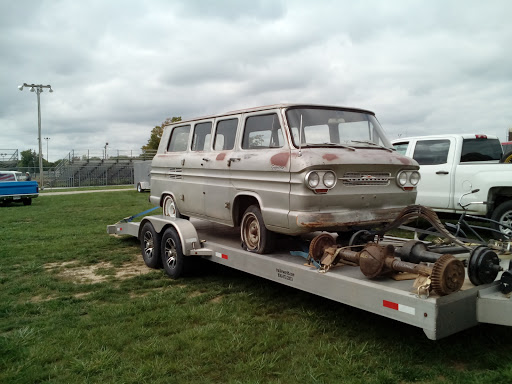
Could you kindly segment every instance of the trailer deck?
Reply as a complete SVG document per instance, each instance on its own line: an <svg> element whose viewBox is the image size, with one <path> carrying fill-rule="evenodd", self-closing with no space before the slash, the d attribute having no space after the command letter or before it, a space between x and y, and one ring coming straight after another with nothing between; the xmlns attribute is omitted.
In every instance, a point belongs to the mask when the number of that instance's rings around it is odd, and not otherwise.
<svg viewBox="0 0 512 384"><path fill-rule="evenodd" d="M290 251L300 251L304 247L297 238L284 238L280 240L278 250L272 254L262 255L245 251L240 247L240 230L202 220L193 220L174 219L164 216L147 216L141 222L152 222L157 233L162 233L169 227L174 228L179 235L182 243L183 254L189 256L199 256L214 262L345 304L421 328L429 339L437 340L481 323L487 323L512 326L512 304L509 296L500 292L498 279L490 284L474 286L467 277L460 291L444 296L432 295L418 295L418 291L412 287L414 280L396 280L387 276L369 279L362 273L360 267L338 264L324 273L299 256L290 254ZM109 234L139 236L140 223L122 222L106 227ZM399 246L406 240L397 238L385 237L383 241ZM466 259L469 254L457 254L457 258Z"/></svg>

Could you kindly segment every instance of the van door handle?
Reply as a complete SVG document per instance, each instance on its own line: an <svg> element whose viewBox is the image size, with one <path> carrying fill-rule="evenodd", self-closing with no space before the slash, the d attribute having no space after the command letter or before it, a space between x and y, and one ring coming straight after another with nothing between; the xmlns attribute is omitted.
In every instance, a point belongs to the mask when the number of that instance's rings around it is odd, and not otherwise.
<svg viewBox="0 0 512 384"><path fill-rule="evenodd" d="M228 160L228 167L230 167L231 163L234 162L239 161L242 159L240 158L231 158L229 159Z"/></svg>
<svg viewBox="0 0 512 384"><path fill-rule="evenodd" d="M446 175L450 173L447 171L437 171L436 174L441 175Z"/></svg>
<svg viewBox="0 0 512 384"><path fill-rule="evenodd" d="M202 158L202 160L206 162L210 161L210 159L206 158Z"/></svg>

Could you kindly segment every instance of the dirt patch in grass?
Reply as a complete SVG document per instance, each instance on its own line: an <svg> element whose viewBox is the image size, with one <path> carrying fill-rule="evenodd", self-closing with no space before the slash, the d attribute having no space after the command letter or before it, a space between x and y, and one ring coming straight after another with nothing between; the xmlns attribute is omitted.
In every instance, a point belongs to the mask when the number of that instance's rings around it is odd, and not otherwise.
<svg viewBox="0 0 512 384"><path fill-rule="evenodd" d="M81 266L76 262L50 263L44 265L46 270L55 273L61 278L82 284L91 284L100 283L112 279L125 280L140 275L150 273L152 270L145 265L138 256L134 261L125 263L120 267L115 267L111 262L101 262L93 265ZM105 271L113 271L110 273L105 273Z"/></svg>

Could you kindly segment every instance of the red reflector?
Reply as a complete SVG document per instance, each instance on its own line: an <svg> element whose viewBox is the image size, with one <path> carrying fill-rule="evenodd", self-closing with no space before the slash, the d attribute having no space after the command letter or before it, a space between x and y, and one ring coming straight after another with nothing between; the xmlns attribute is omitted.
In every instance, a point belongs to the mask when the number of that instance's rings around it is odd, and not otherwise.
<svg viewBox="0 0 512 384"><path fill-rule="evenodd" d="M383 300L383 306L391 309L398 310L399 308L398 304L396 303L385 300Z"/></svg>
<svg viewBox="0 0 512 384"><path fill-rule="evenodd" d="M315 193L320 194L326 194L328 191L328 189L315 189Z"/></svg>
<svg viewBox="0 0 512 384"><path fill-rule="evenodd" d="M478 134L474 136L478 139L487 139L487 136L485 135Z"/></svg>
<svg viewBox="0 0 512 384"><path fill-rule="evenodd" d="M409 191L415 190L414 189L414 187L404 187L404 190Z"/></svg>

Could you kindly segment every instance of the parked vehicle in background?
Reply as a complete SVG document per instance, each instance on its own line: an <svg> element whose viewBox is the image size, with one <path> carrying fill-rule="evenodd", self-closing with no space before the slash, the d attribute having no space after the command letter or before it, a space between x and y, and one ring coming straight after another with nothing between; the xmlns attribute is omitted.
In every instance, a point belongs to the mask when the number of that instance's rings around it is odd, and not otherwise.
<svg viewBox="0 0 512 384"><path fill-rule="evenodd" d="M165 127L157 154L152 161L150 202L163 208L164 215L175 217L187 216L201 218L230 226L241 226L242 247L257 253L269 253L274 245L274 233L295 235L321 230L335 232L341 232L378 226L392 221L405 206L415 203L417 185L419 181L418 164L413 160L393 151L391 146L373 112L361 109L318 105L281 104L237 111L179 122Z"/></svg>
<svg viewBox="0 0 512 384"><path fill-rule="evenodd" d="M502 162L507 163L512 163L512 142L504 142L500 144L502 144L503 152L504 154L502 158Z"/></svg>
<svg viewBox="0 0 512 384"><path fill-rule="evenodd" d="M415 159L419 163L422 182L418 187L417 203L434 209L439 212L462 213L463 209L458 203L460 197L471 190L478 189L475 193L467 197L471 201L481 201L483 204L471 204L466 209L468 214L483 216L487 216L498 222L510 226L512 222L512 166L503 163L503 152L500 142L496 136L468 134L460 135L453 134L449 135L438 135L404 138L392 141L397 152ZM510 230L495 224L494 227L504 233L510 235ZM501 236L497 232L495 237ZM463 199L462 203L469 202Z"/></svg>
<svg viewBox="0 0 512 384"><path fill-rule="evenodd" d="M138 192L143 192L149 190L151 186L150 178L151 166L151 160L146 160L144 161L134 161L133 165L134 167L134 183L136 188Z"/></svg>
<svg viewBox="0 0 512 384"><path fill-rule="evenodd" d="M38 183L35 181L28 181L26 175L17 171L0 171L0 204L3 205L13 202L20 201L25 205L30 205L32 202L32 198L38 197L39 192Z"/></svg>

